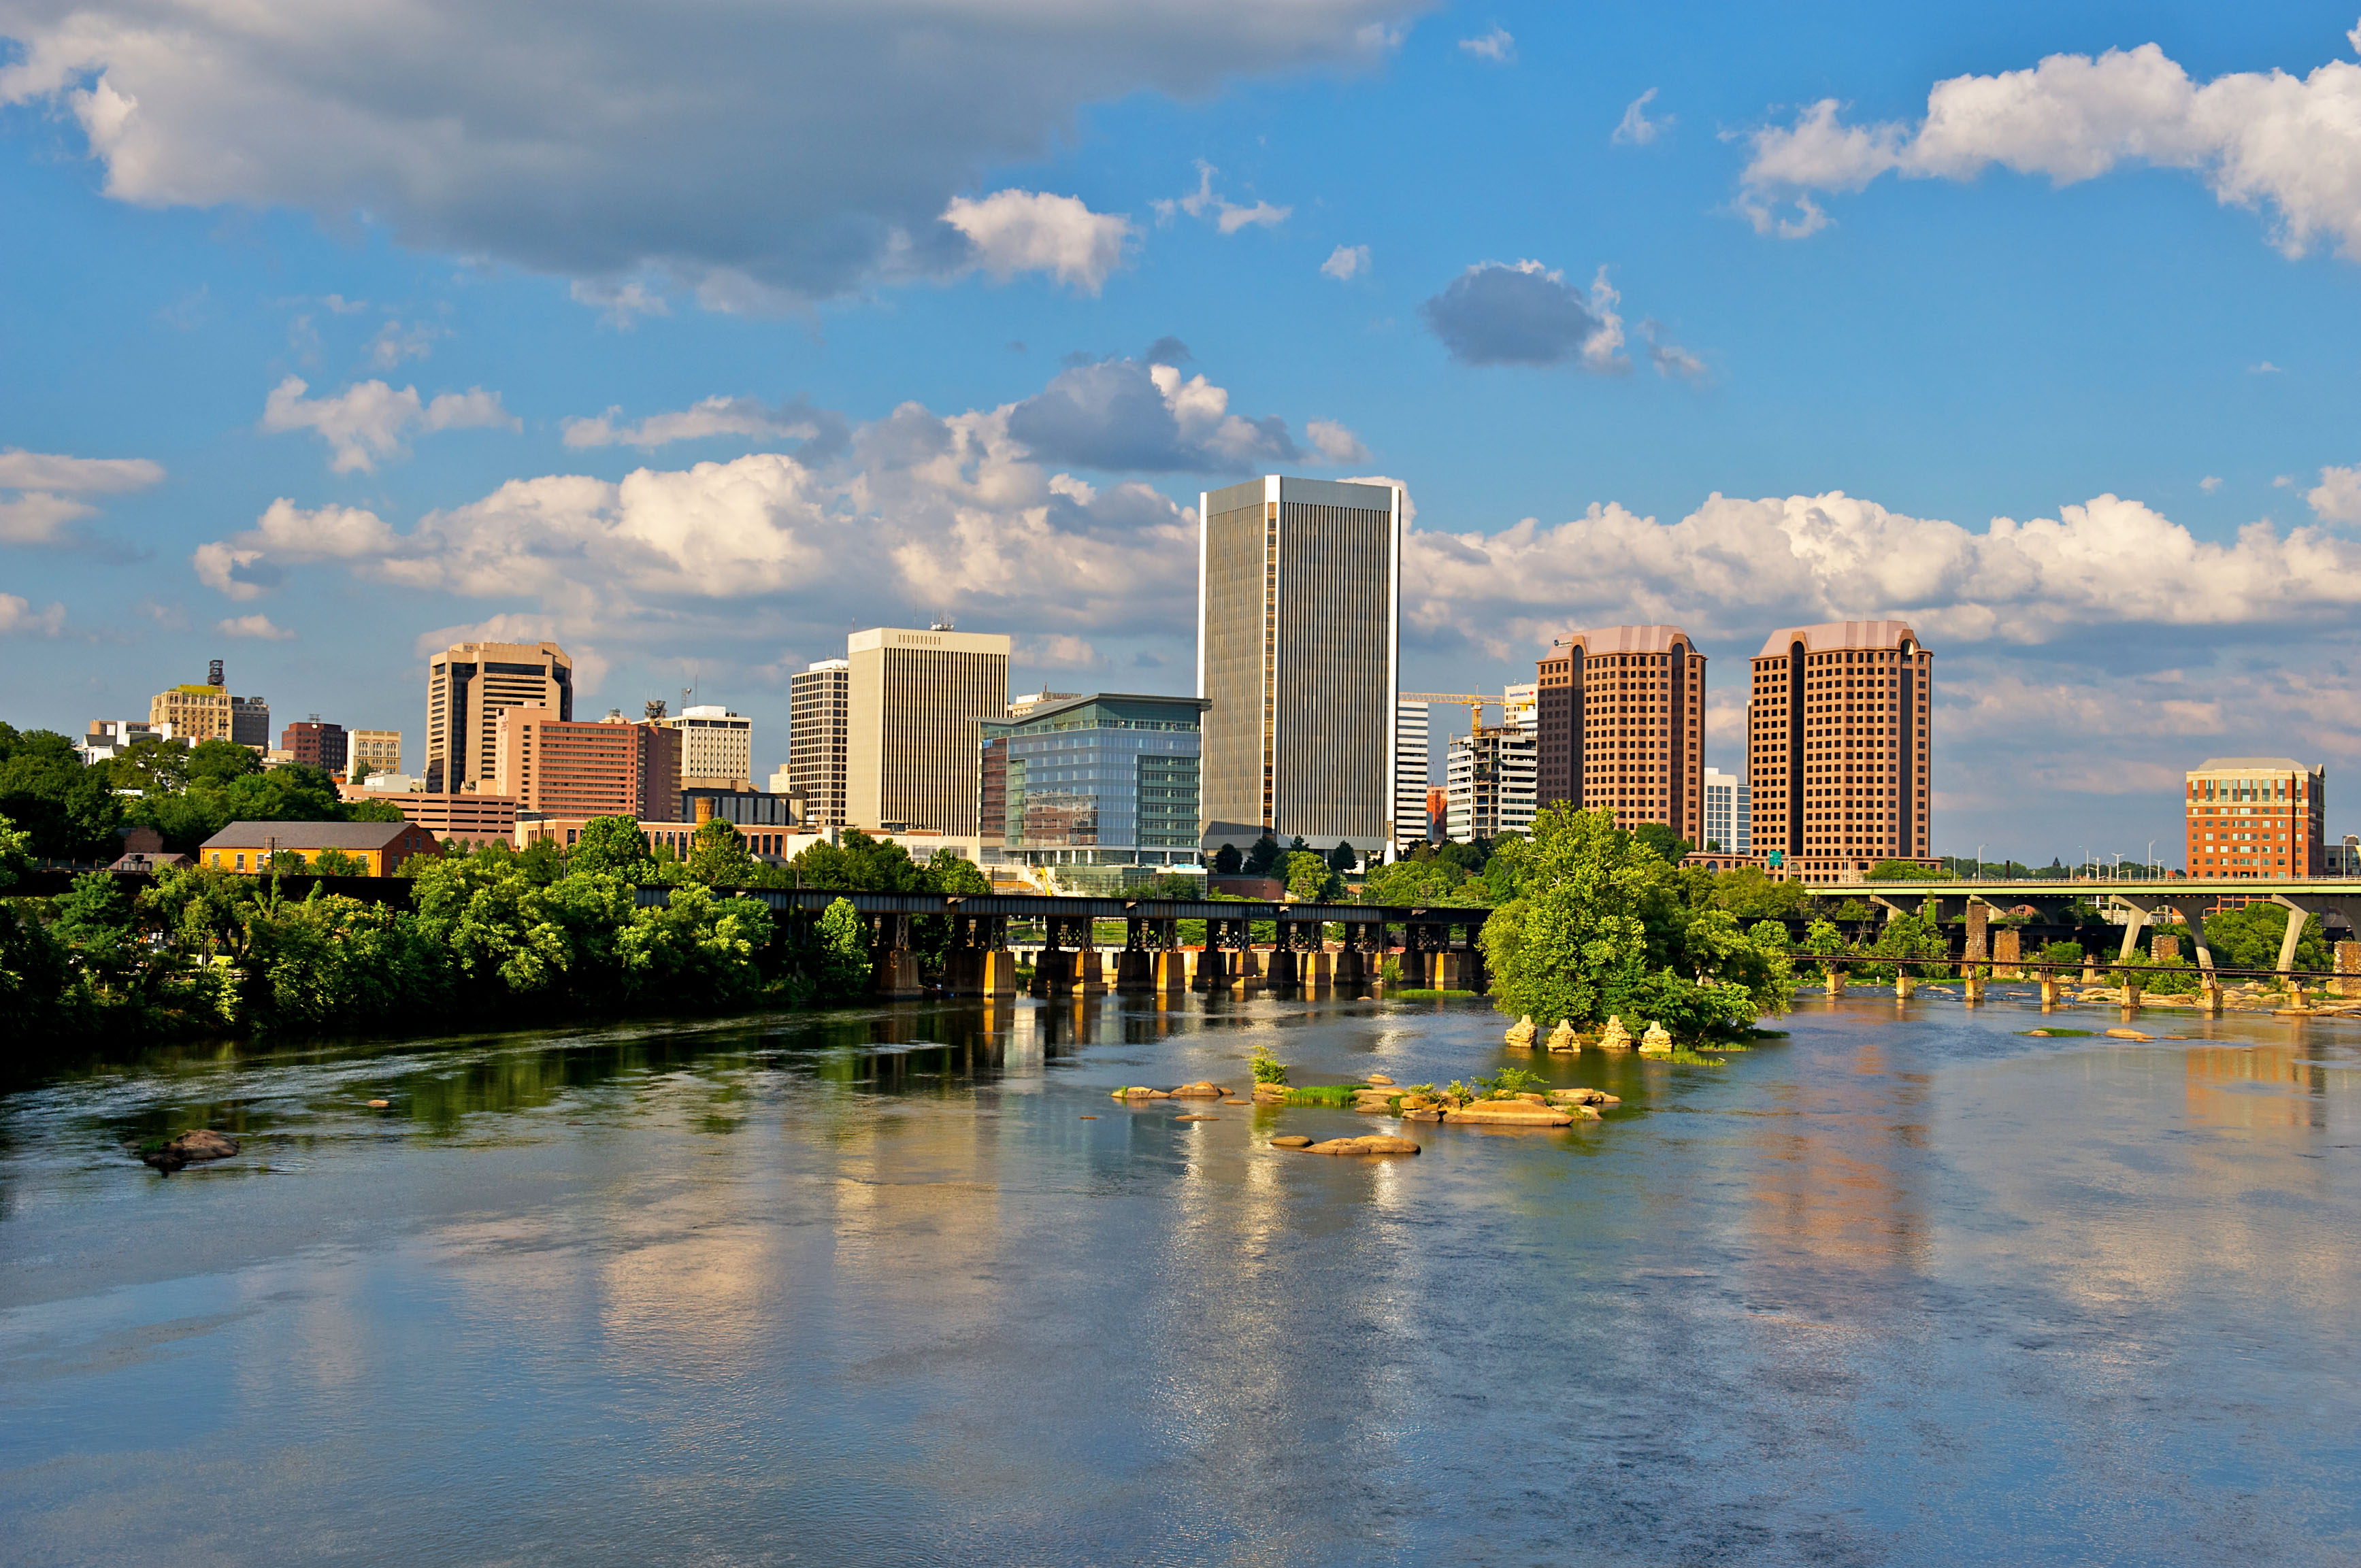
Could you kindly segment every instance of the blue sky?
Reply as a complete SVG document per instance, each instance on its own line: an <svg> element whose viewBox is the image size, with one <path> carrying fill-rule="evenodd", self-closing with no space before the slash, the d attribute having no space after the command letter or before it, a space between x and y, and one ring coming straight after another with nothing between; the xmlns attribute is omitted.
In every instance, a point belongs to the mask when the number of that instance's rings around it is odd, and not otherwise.
<svg viewBox="0 0 2361 1568"><path fill-rule="evenodd" d="M1744 660L1781 624L1901 615L1938 650L1938 848L2035 858L2174 842L2179 772L2208 754L2285 753L2331 766L2331 832L2361 828L2334 780L2357 756L2351 609L2361 598L2355 292L2361 274L2361 93L2355 6L1619 7L1412 6L1377 0L769 7L688 13L589 5L557 30L533 12L424 0L353 16L270 0L255 32L170 0L0 1L0 617L15 723L78 730L222 658L277 714L419 730L424 641L462 628L556 637L581 658L593 711L697 688L756 718L758 766L783 759L785 674L840 651L845 630L945 613L1017 638L1020 684L1180 691L1189 677L1196 493L1263 469L1400 479L1413 501L1405 681L1436 690L1523 679L1552 630L1665 619L1714 654L1712 760L1736 766Z"/></svg>

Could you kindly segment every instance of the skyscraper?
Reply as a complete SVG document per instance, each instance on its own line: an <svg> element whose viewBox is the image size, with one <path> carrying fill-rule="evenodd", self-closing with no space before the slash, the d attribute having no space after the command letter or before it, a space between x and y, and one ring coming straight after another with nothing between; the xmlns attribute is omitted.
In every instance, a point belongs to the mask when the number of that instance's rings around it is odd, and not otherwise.
<svg viewBox="0 0 2361 1568"><path fill-rule="evenodd" d="M315 713L305 720L293 722L284 728L280 747L291 752L294 762L333 773L344 773L348 763L348 735L340 724L321 720Z"/></svg>
<svg viewBox="0 0 2361 1568"><path fill-rule="evenodd" d="M1002 846L1006 861L1053 870L1065 890L1111 894L1167 866L1196 864L1199 859L1199 745L1204 701L1199 698L1102 694L1011 705L1008 718L983 719L982 837L985 844Z"/></svg>
<svg viewBox="0 0 2361 1568"><path fill-rule="evenodd" d="M1535 734L1528 727L1508 724L1497 727L1480 726L1468 735L1453 737L1449 744L1445 787L1447 836L1458 843L1530 833L1535 810Z"/></svg>
<svg viewBox="0 0 2361 1568"><path fill-rule="evenodd" d="M549 708L561 722L570 722L573 696L571 662L558 645L546 641L536 644L469 642L454 645L431 659L424 763L427 791L455 793L489 784L496 770L499 713L509 707Z"/></svg>
<svg viewBox="0 0 2361 1568"><path fill-rule="evenodd" d="M810 824L820 828L846 824L846 777L849 740L849 661L834 659L818 662L790 677L790 729L786 787L803 791Z"/></svg>
<svg viewBox="0 0 2361 1568"><path fill-rule="evenodd" d="M1792 873L1809 882L1857 875L1881 860L1927 858L1928 847L1931 657L1905 621L1883 620L1832 623L1775 630L1753 661L1749 714L1748 779L1753 797L1752 850L1778 855Z"/></svg>
<svg viewBox="0 0 2361 1568"><path fill-rule="evenodd" d="M752 720L717 704L686 707L679 715L655 721L672 729L679 738L677 763L681 789L751 790Z"/></svg>
<svg viewBox="0 0 2361 1568"><path fill-rule="evenodd" d="M1704 839L1696 847L1728 853L1746 853L1751 845L1751 792L1746 778L1708 768L1704 772Z"/></svg>
<svg viewBox="0 0 2361 1568"><path fill-rule="evenodd" d="M2186 774L2187 875L2193 879L2209 880L2302 877L2332 874L2324 836L2325 769L2282 757L2210 758Z"/></svg>
<svg viewBox="0 0 2361 1568"><path fill-rule="evenodd" d="M1612 808L1620 826L1663 823L1693 845L1703 843L1702 743L1707 660L1686 632L1675 626L1648 624L1576 631L1556 641L1537 664L1537 765L1539 803Z"/></svg>
<svg viewBox="0 0 2361 1568"><path fill-rule="evenodd" d="M1402 851L1429 837L1427 803L1431 771L1431 713L1426 701L1397 700L1394 747L1394 798L1392 813L1394 843Z"/></svg>
<svg viewBox="0 0 2361 1568"><path fill-rule="evenodd" d="M1324 844L1345 839L1363 851L1383 849L1397 811L1400 569L1402 494L1398 487L1270 477L1202 495L1198 694L1207 699L1202 810L1206 845L1249 842L1264 832Z"/></svg>
<svg viewBox="0 0 2361 1568"><path fill-rule="evenodd" d="M1004 635L964 633L942 624L925 630L881 629L854 632L848 640L848 740L846 764L846 823L871 830L892 823L967 839L978 833L979 720L1006 712L1009 639Z"/></svg>

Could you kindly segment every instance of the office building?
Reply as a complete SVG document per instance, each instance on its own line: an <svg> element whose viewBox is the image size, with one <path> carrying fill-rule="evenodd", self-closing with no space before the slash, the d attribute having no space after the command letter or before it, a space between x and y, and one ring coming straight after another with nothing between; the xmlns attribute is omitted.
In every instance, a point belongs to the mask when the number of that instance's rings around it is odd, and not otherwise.
<svg viewBox="0 0 2361 1568"><path fill-rule="evenodd" d="M1535 689L1537 793L1539 803L1612 809L1618 825L1628 828L1650 822L1664 825L1693 844L1702 842L1704 802L1702 749L1707 661L1689 636L1675 625L1642 625L1575 631L1555 641L1537 664Z"/></svg>
<svg viewBox="0 0 2361 1568"><path fill-rule="evenodd" d="M401 774L373 774L368 784L340 785L339 795L346 802L382 801L398 808L406 819L426 831L437 841L454 843L467 850L513 839L519 803L513 798L490 793L428 793L410 788Z"/></svg>
<svg viewBox="0 0 2361 1568"><path fill-rule="evenodd" d="M825 828L846 824L846 774L850 739L849 718L850 662L843 660L818 661L790 678L790 736L785 785L774 781L774 790L801 789L807 801L811 824Z"/></svg>
<svg viewBox="0 0 2361 1568"><path fill-rule="evenodd" d="M848 738L845 777L847 823L868 830L895 825L972 839L977 834L980 719L1004 715L1007 706L1008 637L960 632L947 624L925 630L877 629L855 632L848 639Z"/></svg>
<svg viewBox="0 0 2361 1568"><path fill-rule="evenodd" d="M1399 807L1398 691L1402 492L1395 487L1269 477L1201 495L1197 696L1208 699L1203 757L1203 845L1247 844L1265 833L1329 845L1345 839L1365 854L1385 848Z"/></svg>
<svg viewBox="0 0 2361 1568"><path fill-rule="evenodd" d="M1696 845L1696 849L1724 853L1746 854L1751 845L1751 792L1746 778L1708 768L1703 773L1703 838Z"/></svg>
<svg viewBox="0 0 2361 1568"><path fill-rule="evenodd" d="M686 707L677 716L657 721L678 735L678 770L681 788L744 792L752 789L751 720L721 706L704 705Z"/></svg>
<svg viewBox="0 0 2361 1568"><path fill-rule="evenodd" d="M362 729L348 731L346 753L346 769L357 772L364 768L370 773L401 773L402 733L397 729Z"/></svg>
<svg viewBox="0 0 2361 1568"><path fill-rule="evenodd" d="M1509 835L1529 835L1535 812L1537 779L1537 739L1534 730L1516 724L1477 727L1471 734L1453 737L1448 745L1445 784L1446 832L1451 840L1466 843Z"/></svg>
<svg viewBox="0 0 2361 1568"><path fill-rule="evenodd" d="M1204 698L1101 694L1034 703L1021 715L983 721L979 818L987 854L997 846L997 862L1053 869L1059 883L1070 891L1111 893L1168 867L1197 865L1199 858L1200 751Z"/></svg>
<svg viewBox="0 0 2361 1568"><path fill-rule="evenodd" d="M1443 786L1430 786L1425 793L1425 809L1427 824L1427 837L1430 841L1440 841L1448 837L1448 817L1447 792Z"/></svg>
<svg viewBox="0 0 2361 1568"><path fill-rule="evenodd" d="M152 697L148 723L151 728L170 727L172 734L193 746L208 740L225 740L262 751L269 749L269 708L264 697L235 697L225 684L223 660L212 660L206 683L177 685Z"/></svg>
<svg viewBox="0 0 2361 1568"><path fill-rule="evenodd" d="M1855 878L1881 860L1928 860L1931 655L1905 621L1883 620L1831 623L1775 630L1753 661L1750 697L1747 781L1752 795L1752 849L1791 876L1812 883Z"/></svg>
<svg viewBox="0 0 2361 1568"><path fill-rule="evenodd" d="M1426 808L1431 775L1431 712L1426 701L1398 698L1395 707L1393 804L1391 813L1397 851L1403 851L1430 836L1430 815Z"/></svg>
<svg viewBox="0 0 2361 1568"><path fill-rule="evenodd" d="M615 718L599 723L562 720L553 709L532 707L503 707L495 725L494 774L488 782L494 794L514 800L519 814L584 818L610 816L639 817L651 814L643 791L645 728Z"/></svg>
<svg viewBox="0 0 2361 1568"><path fill-rule="evenodd" d="M2331 874L2324 827L2325 771L2283 757L2211 758L2185 775L2188 876L2199 880L2279 879Z"/></svg>
<svg viewBox="0 0 2361 1568"><path fill-rule="evenodd" d="M675 809L662 815L664 819L685 821L698 825L712 819L726 820L745 830L758 828L805 830L807 806L800 793L721 789L685 783L676 794ZM658 820L659 814L653 811L643 814L644 820Z"/></svg>
<svg viewBox="0 0 2361 1568"><path fill-rule="evenodd" d="M1012 697L1006 707L1006 718L1018 718L1028 717L1035 709L1047 704L1069 701L1083 695L1077 693L1059 693L1046 690Z"/></svg>
<svg viewBox="0 0 2361 1568"><path fill-rule="evenodd" d="M323 721L315 714L301 721L291 722L282 732L279 747L287 753L287 761L334 773L344 773L347 765L347 734L341 725Z"/></svg>
<svg viewBox="0 0 2361 1568"><path fill-rule="evenodd" d="M499 718L506 709L528 707L548 711L556 722L572 722L573 690L571 663L555 642L530 644L483 641L455 644L430 661L424 770L429 793L456 793L489 786L496 768Z"/></svg>
<svg viewBox="0 0 2361 1568"><path fill-rule="evenodd" d="M136 741L145 739L170 741L177 738L170 724L157 725L146 721L93 719L76 751L85 765L108 761L126 753ZM183 740L180 743L184 747L190 743Z"/></svg>
<svg viewBox="0 0 2361 1568"><path fill-rule="evenodd" d="M2361 878L2361 836L2348 834L2344 836L2341 843L2324 847L2324 869L2322 874L2333 877Z"/></svg>

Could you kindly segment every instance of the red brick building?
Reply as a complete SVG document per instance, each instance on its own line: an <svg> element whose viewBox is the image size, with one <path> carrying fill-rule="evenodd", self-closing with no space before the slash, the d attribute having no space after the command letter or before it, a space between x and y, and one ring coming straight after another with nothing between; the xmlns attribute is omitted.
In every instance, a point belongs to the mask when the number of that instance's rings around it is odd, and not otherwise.
<svg viewBox="0 0 2361 1568"><path fill-rule="evenodd" d="M2309 769L2289 757L2211 758L2186 774L2187 875L2197 880L2268 879L2328 874L2324 828L2324 768Z"/></svg>
<svg viewBox="0 0 2361 1568"><path fill-rule="evenodd" d="M302 721L291 722L283 728L280 749L291 752L291 762L341 775L347 767L348 735L341 725L321 721L315 715Z"/></svg>

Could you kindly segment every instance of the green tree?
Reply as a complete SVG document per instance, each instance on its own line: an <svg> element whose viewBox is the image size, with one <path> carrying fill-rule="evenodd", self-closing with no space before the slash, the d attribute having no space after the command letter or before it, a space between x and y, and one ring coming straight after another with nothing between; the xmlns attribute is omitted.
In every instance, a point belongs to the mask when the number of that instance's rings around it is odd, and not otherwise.
<svg viewBox="0 0 2361 1568"><path fill-rule="evenodd" d="M1677 1035L1697 1036L1740 1030L1763 1013L1783 1010L1792 997L1784 930L1766 921L1747 931L1727 910L1694 909L1680 897L1673 867L1613 824L1610 813L1556 805L1536 817L1517 896L1487 920L1482 938L1498 1005L1503 1012L1593 1024L1611 1014L1662 1022Z"/></svg>
<svg viewBox="0 0 2361 1568"><path fill-rule="evenodd" d="M322 850L313 858L311 869L313 874L323 876L361 876L368 874L368 863L358 857L332 847Z"/></svg>
<svg viewBox="0 0 2361 1568"><path fill-rule="evenodd" d="M111 872L92 872L74 877L68 892L51 901L51 934L65 947L73 962L103 988L120 987L137 960L132 905L117 878Z"/></svg>
<svg viewBox="0 0 2361 1568"><path fill-rule="evenodd" d="M991 881L974 862L948 849L937 850L925 868L928 882L935 892L950 896L989 895L993 890Z"/></svg>
<svg viewBox="0 0 2361 1568"><path fill-rule="evenodd" d="M1668 864L1676 864L1692 851L1693 845L1667 825L1654 822L1642 822L1631 830L1635 840Z"/></svg>
<svg viewBox="0 0 2361 1568"><path fill-rule="evenodd" d="M651 1001L739 1002L760 990L759 955L771 939L774 921L767 905L756 898L719 897L701 883L674 886L666 904L636 909L619 939L618 949L629 994Z"/></svg>
<svg viewBox="0 0 2361 1568"><path fill-rule="evenodd" d="M693 836L686 861L686 874L695 882L708 887L749 885L753 882L756 863L736 825L716 817L699 826Z"/></svg>
<svg viewBox="0 0 2361 1568"><path fill-rule="evenodd" d="M892 840L874 839L856 828L844 828L836 846L823 841L808 846L789 863L801 887L835 891L917 893L931 891L925 869L913 861L904 848Z"/></svg>
<svg viewBox="0 0 2361 1568"><path fill-rule="evenodd" d="M1213 874L1225 877L1241 874L1244 861L1242 854L1235 844L1224 843L1215 852L1212 869Z"/></svg>
<svg viewBox="0 0 2361 1568"><path fill-rule="evenodd" d="M1805 883L1773 879L1761 868L1747 866L1719 874L1712 894L1712 904L1744 920L1786 917L1799 914L1811 896Z"/></svg>
<svg viewBox="0 0 2361 1568"><path fill-rule="evenodd" d="M14 886L20 877L31 869L31 855L28 836L5 816L0 816L0 893Z"/></svg>
<svg viewBox="0 0 2361 1568"><path fill-rule="evenodd" d="M816 985L822 1000L840 1001L862 994L868 988L872 965L866 925L848 899L833 899L818 924Z"/></svg>
<svg viewBox="0 0 2361 1568"><path fill-rule="evenodd" d="M580 830L577 840L566 853L567 870L608 874L640 883L653 882L655 863L640 824L631 817L611 816L590 818Z"/></svg>
<svg viewBox="0 0 2361 1568"><path fill-rule="evenodd" d="M1262 877L1274 875L1282 857L1283 851L1274 837L1267 832L1254 842L1243 863L1243 875Z"/></svg>
<svg viewBox="0 0 2361 1568"><path fill-rule="evenodd" d="M121 819L121 805L104 768L85 767L71 740L47 729L19 732L0 723L0 813L26 835L27 853L40 860L111 861L116 858L115 830Z"/></svg>
<svg viewBox="0 0 2361 1568"><path fill-rule="evenodd" d="M1489 846L1480 839L1466 844L1446 840L1436 846L1433 852L1435 859L1456 867L1471 874L1481 873L1489 857Z"/></svg>
<svg viewBox="0 0 2361 1568"><path fill-rule="evenodd" d="M1126 889L1126 897L1147 900L1198 901L1207 896L1205 878L1178 872L1162 872L1155 874Z"/></svg>
<svg viewBox="0 0 2361 1568"><path fill-rule="evenodd" d="M1887 860L1872 864L1868 875L1871 881L1916 880L1933 881L1949 879L1949 873L1940 870L1923 866L1914 862Z"/></svg>
<svg viewBox="0 0 2361 1568"><path fill-rule="evenodd" d="M1348 841L1340 840L1327 856L1327 862L1331 869L1341 874L1353 872L1360 863L1360 857Z"/></svg>
<svg viewBox="0 0 2361 1568"><path fill-rule="evenodd" d="M1371 869L1363 882L1358 902L1372 905L1420 907L1430 906L1478 906L1487 903L1482 883L1471 881L1460 867L1438 858L1398 861Z"/></svg>
<svg viewBox="0 0 2361 1568"><path fill-rule="evenodd" d="M1315 853L1297 850L1289 853L1275 868L1284 879L1288 894L1299 902L1330 902L1343 898L1344 885L1342 877L1331 869L1325 858Z"/></svg>

